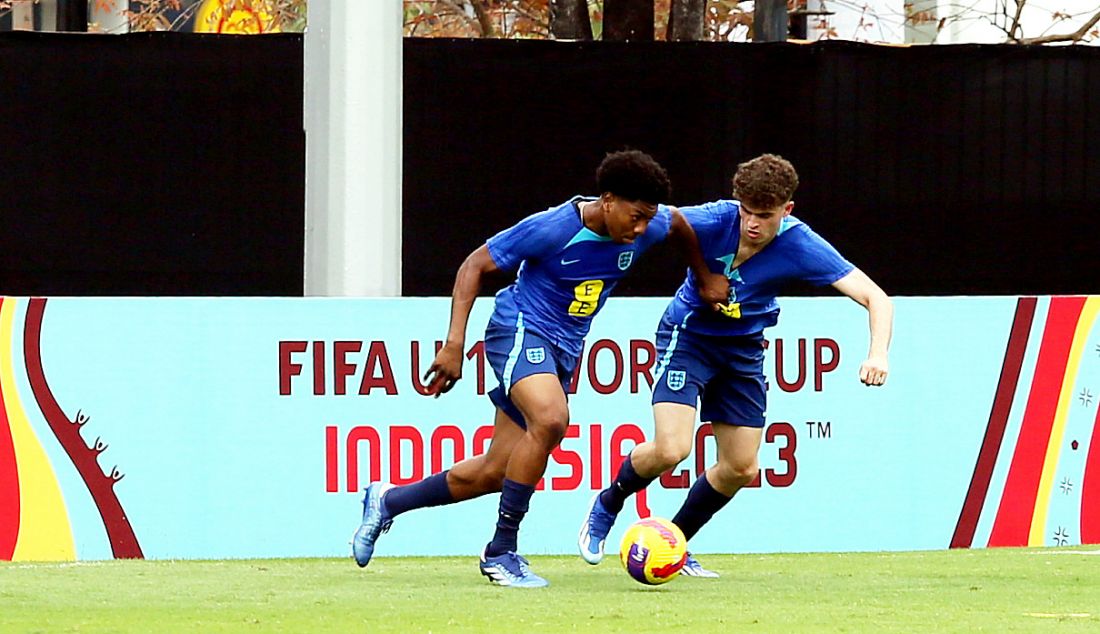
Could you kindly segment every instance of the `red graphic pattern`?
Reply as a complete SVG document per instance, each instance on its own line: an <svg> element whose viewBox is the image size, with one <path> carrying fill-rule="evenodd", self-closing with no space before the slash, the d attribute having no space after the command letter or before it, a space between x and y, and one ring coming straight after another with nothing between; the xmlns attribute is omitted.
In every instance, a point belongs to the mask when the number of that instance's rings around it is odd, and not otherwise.
<svg viewBox="0 0 1100 634"><path fill-rule="evenodd" d="M79 417L77 421L70 421L57 403L43 373L40 345L41 329L46 300L41 298L31 299L28 307L24 332L24 352L29 382L40 409L51 429L84 481L101 515L115 558L143 558L143 554L133 529L114 491L114 484L123 477L116 469L108 475L104 473L98 463L98 455L107 447L98 443L93 447L87 447L80 434L80 428L86 420Z"/></svg>
<svg viewBox="0 0 1100 634"><path fill-rule="evenodd" d="M655 530L670 547L675 548L679 545L679 540L673 531L661 522L654 519L644 519L638 522L639 525L650 527Z"/></svg>
<svg viewBox="0 0 1100 634"><path fill-rule="evenodd" d="M20 502L18 470L10 426L6 411L2 386L0 386L0 561L11 561L17 541L20 521ZM0 298L0 306L5 301Z"/></svg>
<svg viewBox="0 0 1100 634"><path fill-rule="evenodd" d="M1100 543L1100 407L1095 420L1083 477L1080 521L1081 543L1086 544Z"/></svg>
<svg viewBox="0 0 1100 634"><path fill-rule="evenodd" d="M3 404L2 388L0 391L0 561L11 561L18 537L20 521L20 506L19 479L12 438L6 413Z"/></svg>
<svg viewBox="0 0 1100 634"><path fill-rule="evenodd" d="M686 562L687 556L686 551L680 558L679 560L657 567L651 569L650 572L652 576L658 579L663 579L671 577L679 573Z"/></svg>
<svg viewBox="0 0 1100 634"><path fill-rule="evenodd" d="M977 525L990 484L994 468L1003 440L1028 342L1037 302L1035 296L1018 299L1017 306L1006 349L1005 357L986 431L969 488L950 546L952 548L969 548L972 544Z"/></svg>
<svg viewBox="0 0 1100 634"><path fill-rule="evenodd" d="M1046 453L1074 335L1086 297L1057 297L1051 299L1046 325L1032 381L1032 386L1005 486L989 540L989 546L1027 546Z"/></svg>

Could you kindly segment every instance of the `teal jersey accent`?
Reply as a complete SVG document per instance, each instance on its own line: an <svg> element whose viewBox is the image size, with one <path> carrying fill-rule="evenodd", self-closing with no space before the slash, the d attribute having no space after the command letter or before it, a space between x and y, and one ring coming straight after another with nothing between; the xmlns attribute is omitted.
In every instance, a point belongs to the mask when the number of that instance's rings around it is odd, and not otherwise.
<svg viewBox="0 0 1100 634"><path fill-rule="evenodd" d="M568 353L579 355L592 318L602 308L608 295L646 249L668 237L671 221L670 210L662 204L645 232L629 244L619 244L584 227L578 204L592 198L575 197L563 204L532 215L489 239L487 244L491 257L501 270L518 271L516 282L497 293L491 322L512 327L522 319L524 326L550 341Z"/></svg>

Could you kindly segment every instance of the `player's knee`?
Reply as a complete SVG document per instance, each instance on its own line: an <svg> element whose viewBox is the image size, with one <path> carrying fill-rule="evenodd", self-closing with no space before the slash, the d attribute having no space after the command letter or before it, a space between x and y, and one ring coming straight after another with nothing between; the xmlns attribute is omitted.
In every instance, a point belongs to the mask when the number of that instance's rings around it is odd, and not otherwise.
<svg viewBox="0 0 1100 634"><path fill-rule="evenodd" d="M738 486L745 486L754 480L759 472L759 467L757 462L753 461L750 463L736 464L731 466L729 474L730 479Z"/></svg>
<svg viewBox="0 0 1100 634"><path fill-rule="evenodd" d="M550 411L542 412L528 420L528 433L549 450L558 445L567 432L569 421L567 410L552 410Z"/></svg>
<svg viewBox="0 0 1100 634"><path fill-rule="evenodd" d="M735 487L739 488L745 486L754 480L759 472L759 465L754 459L753 461L726 463L720 462L717 468L717 475L725 486Z"/></svg>
<svg viewBox="0 0 1100 634"><path fill-rule="evenodd" d="M457 469L453 469L447 473L447 484L452 490L469 491L475 491L480 488L481 471L461 471Z"/></svg>
<svg viewBox="0 0 1100 634"><path fill-rule="evenodd" d="M677 465L689 455L690 451L690 445L685 445L674 443L660 443L655 446L655 456L661 467L661 473Z"/></svg>

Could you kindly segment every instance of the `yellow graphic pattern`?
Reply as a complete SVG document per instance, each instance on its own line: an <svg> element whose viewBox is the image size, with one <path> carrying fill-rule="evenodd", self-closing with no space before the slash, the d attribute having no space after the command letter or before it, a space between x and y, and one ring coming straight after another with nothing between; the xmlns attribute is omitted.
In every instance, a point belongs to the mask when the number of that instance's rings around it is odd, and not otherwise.
<svg viewBox="0 0 1100 634"><path fill-rule="evenodd" d="M730 318L739 319L741 318L741 310L740 303L734 302L727 304L718 304L719 312L723 315Z"/></svg>
<svg viewBox="0 0 1100 634"><path fill-rule="evenodd" d="M19 532L12 561L73 561L76 557L74 539L65 504L58 482L45 452L28 420L16 390L13 361L13 329L15 300L7 300L0 305L0 386L10 425L19 476L20 515Z"/></svg>
<svg viewBox="0 0 1100 634"><path fill-rule="evenodd" d="M577 285L574 290L575 300L569 305L568 314L578 317L589 317L593 315L597 309L601 293L604 287L604 282L601 280L588 280Z"/></svg>

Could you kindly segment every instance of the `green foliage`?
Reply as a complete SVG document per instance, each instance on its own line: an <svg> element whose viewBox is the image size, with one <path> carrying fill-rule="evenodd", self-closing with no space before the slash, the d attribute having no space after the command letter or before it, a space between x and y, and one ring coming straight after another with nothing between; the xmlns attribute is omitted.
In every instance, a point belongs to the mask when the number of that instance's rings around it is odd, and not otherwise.
<svg viewBox="0 0 1100 634"><path fill-rule="evenodd" d="M422 558L379 558L360 571L350 559L189 561L119 561L66 564L0 563L0 631L163 632L482 632L502 629L530 631L653 632L969 632L973 631L1094 632L1100 628L1100 577L1097 550L1079 549L1004 549L885 553L747 555L701 555L702 562L724 575L718 580L682 578L660 587L645 587L629 579L613 557L594 568L575 557L531 557L533 569L552 581L544 590L515 590L491 586L477 572L476 557Z"/></svg>

